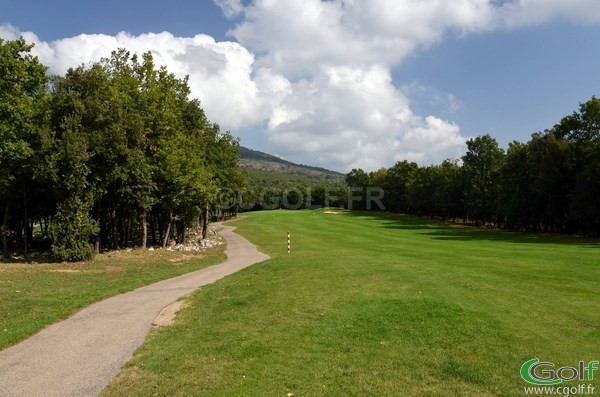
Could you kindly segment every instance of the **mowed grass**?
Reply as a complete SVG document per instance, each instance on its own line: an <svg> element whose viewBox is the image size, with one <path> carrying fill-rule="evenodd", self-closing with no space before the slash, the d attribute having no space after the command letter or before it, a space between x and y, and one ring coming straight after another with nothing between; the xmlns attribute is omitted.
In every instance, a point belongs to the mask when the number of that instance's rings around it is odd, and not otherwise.
<svg viewBox="0 0 600 397"><path fill-rule="evenodd" d="M589 240L498 232L451 225L403 216L362 213L331 214L326 211L278 211L249 213L247 219L236 223L239 232L272 256L271 260L250 267L194 293L187 308L178 313L175 325L154 331L132 360L102 396L522 396L525 383L518 374L521 364L536 357L563 366L600 358L600 244ZM292 255L287 255L286 231L292 232Z"/></svg>
<svg viewBox="0 0 600 397"><path fill-rule="evenodd" d="M68 264L20 263L0 263L0 349L5 348L32 335L47 325L67 317L82 308L96 301L164 279L202 268L223 261L225 257L222 248L205 253L193 254L167 250L147 251L140 250L111 252L99 255L93 261Z"/></svg>

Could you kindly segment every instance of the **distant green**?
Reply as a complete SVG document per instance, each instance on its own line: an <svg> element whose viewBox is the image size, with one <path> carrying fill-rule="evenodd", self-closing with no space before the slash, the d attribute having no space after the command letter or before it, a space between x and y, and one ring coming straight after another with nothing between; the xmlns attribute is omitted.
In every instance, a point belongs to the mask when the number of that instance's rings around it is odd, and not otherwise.
<svg viewBox="0 0 600 397"><path fill-rule="evenodd" d="M247 219L236 223L239 232L272 256L271 260L251 267L195 292L188 307L177 315L176 325L154 331L116 381L102 395L106 396L524 396L519 370L524 362L536 357L562 366L600 359L600 245L598 241L477 229L388 214L281 210L250 213ZM287 255L286 236L289 230L292 236L292 254ZM600 382L592 381L598 390Z"/></svg>

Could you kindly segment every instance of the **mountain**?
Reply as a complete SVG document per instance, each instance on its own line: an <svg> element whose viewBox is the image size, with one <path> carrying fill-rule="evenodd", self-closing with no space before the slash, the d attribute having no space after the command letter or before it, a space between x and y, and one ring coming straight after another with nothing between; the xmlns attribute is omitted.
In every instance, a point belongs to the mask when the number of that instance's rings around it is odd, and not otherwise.
<svg viewBox="0 0 600 397"><path fill-rule="evenodd" d="M265 183L274 184L280 186L284 185L297 184L313 185L320 184L345 184L345 175L341 173L322 168L305 165L297 164L266 153L254 150L240 146L238 152L241 167L245 170L249 177L251 184L258 184Z"/></svg>

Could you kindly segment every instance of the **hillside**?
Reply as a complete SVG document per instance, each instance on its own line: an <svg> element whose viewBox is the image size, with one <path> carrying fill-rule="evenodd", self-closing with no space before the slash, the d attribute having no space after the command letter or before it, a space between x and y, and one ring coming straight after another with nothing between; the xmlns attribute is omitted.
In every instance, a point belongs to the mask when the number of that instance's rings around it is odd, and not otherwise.
<svg viewBox="0 0 600 397"><path fill-rule="evenodd" d="M251 185L262 184L268 183L271 187L303 184L305 185L345 183L345 175L337 172L318 167L296 164L266 153L239 146L238 154L240 159L240 166L245 169L250 181Z"/></svg>

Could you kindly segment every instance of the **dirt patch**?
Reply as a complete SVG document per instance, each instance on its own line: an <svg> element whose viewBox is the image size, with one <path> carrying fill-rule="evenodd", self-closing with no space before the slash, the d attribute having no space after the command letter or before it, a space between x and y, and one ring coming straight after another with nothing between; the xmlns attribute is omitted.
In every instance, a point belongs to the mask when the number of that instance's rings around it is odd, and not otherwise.
<svg viewBox="0 0 600 397"><path fill-rule="evenodd" d="M184 306L185 302L184 300L178 300L164 307L154 320L153 325L156 327L161 327L173 325L175 321L176 313Z"/></svg>
<svg viewBox="0 0 600 397"><path fill-rule="evenodd" d="M117 266L107 265L109 266L105 266L105 272L110 273L114 273L123 272L124 270L122 267L118 266Z"/></svg>
<svg viewBox="0 0 600 397"><path fill-rule="evenodd" d="M169 262L173 263L177 263L186 262L193 259L201 259L205 256L201 255L195 255L197 256L188 255L183 255L178 257L169 259Z"/></svg>
<svg viewBox="0 0 600 397"><path fill-rule="evenodd" d="M51 270L47 270L50 272L65 273L80 273L81 271L82 270L72 269L55 269Z"/></svg>

